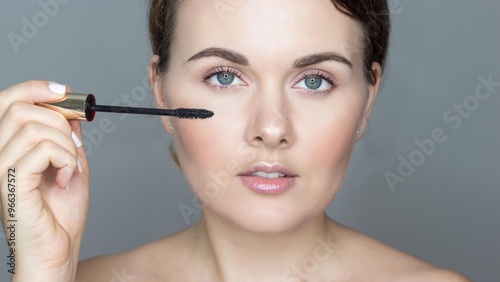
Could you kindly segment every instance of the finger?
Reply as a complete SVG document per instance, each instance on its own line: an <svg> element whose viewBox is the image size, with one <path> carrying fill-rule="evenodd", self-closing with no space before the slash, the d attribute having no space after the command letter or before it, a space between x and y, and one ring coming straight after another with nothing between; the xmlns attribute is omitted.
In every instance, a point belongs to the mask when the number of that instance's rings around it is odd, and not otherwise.
<svg viewBox="0 0 500 282"><path fill-rule="evenodd" d="M76 146L77 152L77 156L81 166L82 170L83 171L88 175L90 175L90 168L89 168L87 156L84 149L83 142L83 138L82 131L81 122L74 120L70 120L69 123L73 132L76 136L75 137L79 140L75 141L74 139L76 145L78 142L82 145L80 146Z"/></svg>
<svg viewBox="0 0 500 282"><path fill-rule="evenodd" d="M18 191L23 191L23 193L28 193L38 188L40 184L43 173L47 170L50 164L57 169L57 173L55 181L58 186L63 189L67 188L70 181L77 166L76 157L70 152L51 140L44 140L25 154L13 165L18 171L17 177L18 179Z"/></svg>
<svg viewBox="0 0 500 282"><path fill-rule="evenodd" d="M59 99L65 95L66 91L66 86L57 83L46 81L41 81L31 80L33 81L24 82L13 86L0 92L0 99L2 99L2 103L0 105L0 116L9 105L15 101L21 101L32 104L39 102L44 102L53 101Z"/></svg>
<svg viewBox="0 0 500 282"><path fill-rule="evenodd" d="M44 140L50 140L68 151L76 158L77 156L75 145L68 135L54 128L32 121L31 121L23 125L23 127L15 133L11 139L6 143L4 149L0 151L0 160L2 160L2 165L9 165L15 163L20 158Z"/></svg>
<svg viewBox="0 0 500 282"><path fill-rule="evenodd" d="M22 210L25 215L29 214L38 215L43 207L43 199L41 191L39 188L42 180L42 175L47 169L51 165L57 169L56 184L61 188L66 189L76 166L76 159L66 150L50 140L44 140L24 155L15 163L10 167L15 169L16 179L15 177L16 193L16 206L25 206ZM9 202L7 195L7 187L6 175L4 172L1 178L0 189L2 211L4 212L8 206ZM2 215L2 218L6 217Z"/></svg>
<svg viewBox="0 0 500 282"><path fill-rule="evenodd" d="M8 108L2 118L0 118L0 150L11 137L25 124L31 121L35 121L42 124L55 128L59 130L67 135L71 135L71 128L68 122L60 113L41 107L19 101L13 101Z"/></svg>

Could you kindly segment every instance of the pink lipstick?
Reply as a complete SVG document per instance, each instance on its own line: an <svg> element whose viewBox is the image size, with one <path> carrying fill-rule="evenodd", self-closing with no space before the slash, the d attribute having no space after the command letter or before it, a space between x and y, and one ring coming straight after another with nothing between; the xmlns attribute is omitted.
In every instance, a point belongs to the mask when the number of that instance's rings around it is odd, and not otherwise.
<svg viewBox="0 0 500 282"><path fill-rule="evenodd" d="M285 192L292 188L298 176L280 164L270 164L262 162L253 166L246 171L238 175L246 187L259 194L277 195Z"/></svg>

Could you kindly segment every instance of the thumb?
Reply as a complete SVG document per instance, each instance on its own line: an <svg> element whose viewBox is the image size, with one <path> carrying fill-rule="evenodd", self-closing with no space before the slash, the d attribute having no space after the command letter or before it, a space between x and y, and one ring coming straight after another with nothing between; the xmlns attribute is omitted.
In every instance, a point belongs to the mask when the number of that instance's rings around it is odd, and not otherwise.
<svg viewBox="0 0 500 282"><path fill-rule="evenodd" d="M66 93L67 89L65 85L59 84L54 82L44 81L38 81L34 80L32 81L24 82L13 86L3 91L3 99L4 105L9 105L15 101L21 101L32 104L41 102L45 102L57 100L63 97Z"/></svg>

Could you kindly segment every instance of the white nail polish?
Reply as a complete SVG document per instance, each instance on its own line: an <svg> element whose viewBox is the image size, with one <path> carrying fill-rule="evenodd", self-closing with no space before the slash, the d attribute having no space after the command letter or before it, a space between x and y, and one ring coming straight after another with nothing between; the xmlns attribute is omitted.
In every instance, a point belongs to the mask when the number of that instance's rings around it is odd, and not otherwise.
<svg viewBox="0 0 500 282"><path fill-rule="evenodd" d="M72 131L71 136L76 147L81 147L82 145L82 143L75 133L75 132Z"/></svg>
<svg viewBox="0 0 500 282"><path fill-rule="evenodd" d="M77 164L79 173L80 173L84 170L82 170L82 166L80 161L78 157L77 160Z"/></svg>
<svg viewBox="0 0 500 282"><path fill-rule="evenodd" d="M66 86L60 84L54 83L50 83L49 86L49 90L54 93L58 94L63 95L66 93Z"/></svg>

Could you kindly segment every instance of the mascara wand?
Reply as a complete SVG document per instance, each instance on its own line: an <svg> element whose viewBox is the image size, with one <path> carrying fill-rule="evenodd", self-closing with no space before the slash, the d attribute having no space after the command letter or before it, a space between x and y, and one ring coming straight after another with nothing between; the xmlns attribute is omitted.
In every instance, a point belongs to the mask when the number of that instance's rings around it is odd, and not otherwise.
<svg viewBox="0 0 500 282"><path fill-rule="evenodd" d="M145 108L127 107L117 106L95 105L90 105L90 110L96 112L108 112L121 113L134 114L157 115L172 116L180 118L197 119L203 119L208 118L213 116L213 112L207 110L201 109L183 108L173 109L165 109Z"/></svg>
<svg viewBox="0 0 500 282"><path fill-rule="evenodd" d="M188 108L168 109L142 108L117 106L97 105L94 95L90 94L72 93L67 93L64 97L56 101L41 103L37 103L37 105L54 110L64 115L67 119L71 120L92 121L95 116L95 112L103 112L120 113L133 114L156 115L170 116L187 119L204 119L212 117L215 114L211 111L203 109Z"/></svg>

